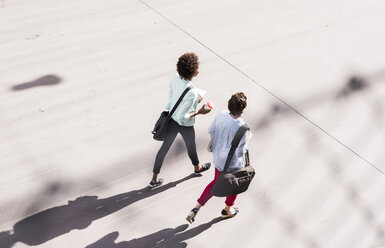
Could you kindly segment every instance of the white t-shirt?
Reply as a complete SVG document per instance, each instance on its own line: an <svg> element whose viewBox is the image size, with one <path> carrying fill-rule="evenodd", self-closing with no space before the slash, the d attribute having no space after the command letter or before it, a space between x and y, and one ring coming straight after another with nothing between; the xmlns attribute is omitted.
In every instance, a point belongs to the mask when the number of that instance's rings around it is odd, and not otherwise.
<svg viewBox="0 0 385 248"><path fill-rule="evenodd" d="M213 146L213 161L214 165L219 171L223 171L226 160L231 147L232 140L234 139L235 135L240 127L245 124L242 118L235 119L231 117L229 111L224 110L215 117L212 123L209 128L209 134L213 135L215 136ZM246 131L239 144L230 163L228 171L239 169L244 167L246 163L245 156L246 150L247 152L246 142L250 132Z"/></svg>

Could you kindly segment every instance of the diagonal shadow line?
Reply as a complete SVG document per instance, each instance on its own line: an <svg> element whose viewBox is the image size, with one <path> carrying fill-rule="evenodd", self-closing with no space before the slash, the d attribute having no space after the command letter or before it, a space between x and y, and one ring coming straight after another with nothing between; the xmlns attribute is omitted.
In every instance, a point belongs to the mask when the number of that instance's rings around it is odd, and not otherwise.
<svg viewBox="0 0 385 248"><path fill-rule="evenodd" d="M202 175L192 173L185 177L176 181L167 184L158 188L152 189L148 187L116 195L98 200L98 196L85 196L79 197L73 201L69 201L67 205L55 207L39 212L16 223L13 227L13 233L10 231L0 232L0 248L11 248L17 242L21 242L30 245L39 245L62 235L76 229L84 229L91 225L93 221L97 220L114 213L134 203L163 192L174 187L183 182Z"/></svg>
<svg viewBox="0 0 385 248"><path fill-rule="evenodd" d="M184 224L179 226L175 228L166 228L151 234L144 236L140 238L136 238L129 241L124 241L117 243L114 241L118 238L119 234L118 232L113 232L105 236L99 240L94 243L87 246L86 248L134 248L143 247L160 248L164 247L183 248L187 247L187 243L183 242L197 236L210 228L215 224L225 220L220 217L217 217L208 222L186 231L188 224Z"/></svg>
<svg viewBox="0 0 385 248"><path fill-rule="evenodd" d="M304 119L317 128L329 137L341 145L354 154L363 161L367 164L372 167L385 176L385 172L383 171L361 155L350 147L335 137L330 133L313 121L308 117L303 114L293 106L287 102L257 81L245 72L240 69L222 56L206 45L201 41L181 27L170 19L154 8L142 0L139 0L140 2L154 12L181 31L191 38L204 47L231 67L240 73L252 82L259 86L262 89L275 98Z"/></svg>

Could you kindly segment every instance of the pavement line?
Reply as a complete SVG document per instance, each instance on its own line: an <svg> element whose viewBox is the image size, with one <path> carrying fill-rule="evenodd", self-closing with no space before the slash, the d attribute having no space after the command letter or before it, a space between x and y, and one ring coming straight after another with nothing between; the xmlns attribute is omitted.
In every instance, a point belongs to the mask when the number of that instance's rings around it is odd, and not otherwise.
<svg viewBox="0 0 385 248"><path fill-rule="evenodd" d="M161 17L194 40L212 53L218 57L224 62L229 65L261 88L275 98L288 107L303 118L321 131L351 152L367 164L369 165L385 176L385 172L380 169L366 159L351 148L335 137L317 124L311 120L288 103L286 102L278 96L258 82L250 76L238 68L219 54L210 48L202 42L171 20L142 0L139 0L141 3L157 14Z"/></svg>

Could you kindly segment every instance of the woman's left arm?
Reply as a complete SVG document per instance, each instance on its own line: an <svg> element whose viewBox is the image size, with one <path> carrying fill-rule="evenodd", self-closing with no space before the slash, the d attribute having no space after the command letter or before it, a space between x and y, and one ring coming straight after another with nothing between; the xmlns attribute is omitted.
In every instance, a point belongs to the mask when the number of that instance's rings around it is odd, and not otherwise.
<svg viewBox="0 0 385 248"><path fill-rule="evenodd" d="M171 104L171 100L173 92L171 82L170 83L169 89L168 100L168 104L167 102L166 109L167 111L171 111L171 106L172 108Z"/></svg>
<svg viewBox="0 0 385 248"><path fill-rule="evenodd" d="M215 136L214 135L210 135L211 137L211 139L210 140L207 148L208 152L213 152L213 146L215 138Z"/></svg>

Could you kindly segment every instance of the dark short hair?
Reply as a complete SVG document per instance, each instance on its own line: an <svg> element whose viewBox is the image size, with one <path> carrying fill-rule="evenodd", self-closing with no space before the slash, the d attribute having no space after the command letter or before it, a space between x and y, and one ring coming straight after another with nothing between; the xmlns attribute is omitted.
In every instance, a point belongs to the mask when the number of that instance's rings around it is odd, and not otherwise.
<svg viewBox="0 0 385 248"><path fill-rule="evenodd" d="M246 95L242 92L238 92L238 93L232 95L228 102L228 108L231 114L237 116L241 115L244 109L246 108L247 104L247 99Z"/></svg>
<svg viewBox="0 0 385 248"><path fill-rule="evenodd" d="M194 53L185 53L178 59L177 66L177 71L180 76L184 79L187 80L191 80L198 70L199 65L198 56Z"/></svg>

